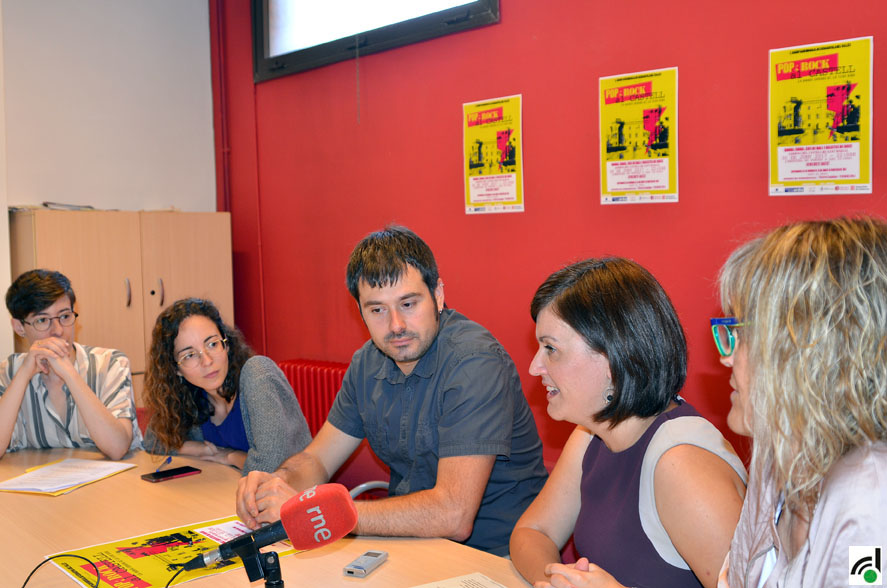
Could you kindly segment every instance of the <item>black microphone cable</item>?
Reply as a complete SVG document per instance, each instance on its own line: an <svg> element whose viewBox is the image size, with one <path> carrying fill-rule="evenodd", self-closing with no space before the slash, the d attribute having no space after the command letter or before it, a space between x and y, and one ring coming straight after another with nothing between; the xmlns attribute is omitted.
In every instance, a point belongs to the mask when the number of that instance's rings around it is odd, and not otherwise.
<svg viewBox="0 0 887 588"><path fill-rule="evenodd" d="M67 557L78 558L83 560L92 565L95 571L97 579L93 588L99 588L101 579L98 569L95 563L87 558L76 554L58 554L47 558L37 565L29 574L22 585L22 588L26 588L27 585L31 578L38 569L50 561L57 558ZM165 588L169 588L174 580L185 570L183 566L172 576L165 586Z"/></svg>
<svg viewBox="0 0 887 588"><path fill-rule="evenodd" d="M92 565L95 571L97 579L94 588L99 588L101 577L98 569L95 563L87 558L76 554L58 554L47 558L39 564L32 570L23 583L22 588L25 588L28 582L37 570L45 564L54 559L58 558L67 557L78 558L83 560Z"/></svg>
<svg viewBox="0 0 887 588"><path fill-rule="evenodd" d="M165 588L169 588L172 584L173 580L181 574L186 569L182 566L170 579L165 586Z"/></svg>

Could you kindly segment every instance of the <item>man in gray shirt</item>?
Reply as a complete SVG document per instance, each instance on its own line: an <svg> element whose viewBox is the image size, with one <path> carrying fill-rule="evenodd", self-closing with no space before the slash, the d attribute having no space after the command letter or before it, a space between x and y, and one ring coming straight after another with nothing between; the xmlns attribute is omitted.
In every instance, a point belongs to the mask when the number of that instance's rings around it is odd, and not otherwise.
<svg viewBox="0 0 887 588"><path fill-rule="evenodd" d="M391 471L389 498L357 503L359 519L355 533L373 535L446 537L500 555L506 555L512 526L543 486L547 475L542 459L542 446L514 364L504 349L487 330L444 305L443 285L431 250L418 236L403 227L391 226L365 237L355 248L347 267L347 283L372 338L354 356L326 423L306 450L287 459L273 475L254 471L240 481L237 496L237 513L252 528L278 519L281 504L301 490L327 481L364 439Z"/></svg>

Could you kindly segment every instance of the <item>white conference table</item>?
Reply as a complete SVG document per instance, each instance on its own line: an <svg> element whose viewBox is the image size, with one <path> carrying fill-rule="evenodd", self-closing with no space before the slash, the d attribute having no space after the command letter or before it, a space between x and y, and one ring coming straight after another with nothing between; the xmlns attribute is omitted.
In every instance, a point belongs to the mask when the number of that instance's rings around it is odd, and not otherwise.
<svg viewBox="0 0 887 588"><path fill-rule="evenodd" d="M0 492L0 564L4 585L20 587L30 571L48 555L227 516L234 514L234 498L239 472L226 466L178 456L169 467L192 465L201 469L201 474L158 483L149 483L140 479L140 474L155 471L160 459L140 451L129 455L121 461L135 463L137 467L57 497ZM403 588L478 572L510 588L529 586L514 569L510 561L445 539L359 537L350 536L322 548L282 557L281 568L287 588L313 588L333 586ZM25 473L26 469L68 457L103 459L100 453L80 450L28 450L7 454L0 461L0 481ZM344 577L342 568L368 549L389 551L389 560L366 578ZM250 584L244 569L237 570L189 581L186 586L204 587L264 586L264 579ZM72 587L78 584L49 562L41 568L28 583L28 587Z"/></svg>

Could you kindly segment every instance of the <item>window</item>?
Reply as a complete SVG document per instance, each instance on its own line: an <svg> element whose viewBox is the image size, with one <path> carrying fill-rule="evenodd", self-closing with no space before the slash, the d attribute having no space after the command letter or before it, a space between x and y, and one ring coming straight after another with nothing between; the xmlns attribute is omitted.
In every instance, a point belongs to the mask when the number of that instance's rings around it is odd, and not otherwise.
<svg viewBox="0 0 887 588"><path fill-rule="evenodd" d="M358 54L365 55L497 22L499 18L499 0L253 0L254 80L258 82L353 58Z"/></svg>

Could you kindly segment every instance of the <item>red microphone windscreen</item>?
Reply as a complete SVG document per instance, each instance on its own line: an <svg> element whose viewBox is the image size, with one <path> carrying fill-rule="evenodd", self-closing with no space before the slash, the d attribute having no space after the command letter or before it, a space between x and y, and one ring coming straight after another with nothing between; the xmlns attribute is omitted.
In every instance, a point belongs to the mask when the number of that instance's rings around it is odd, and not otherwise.
<svg viewBox="0 0 887 588"><path fill-rule="evenodd" d="M299 550L307 550L317 548L338 540L353 530L357 523L358 515L353 501L347 489L341 484L330 483L319 485L308 489L286 501L281 508L281 522L293 547Z"/></svg>

